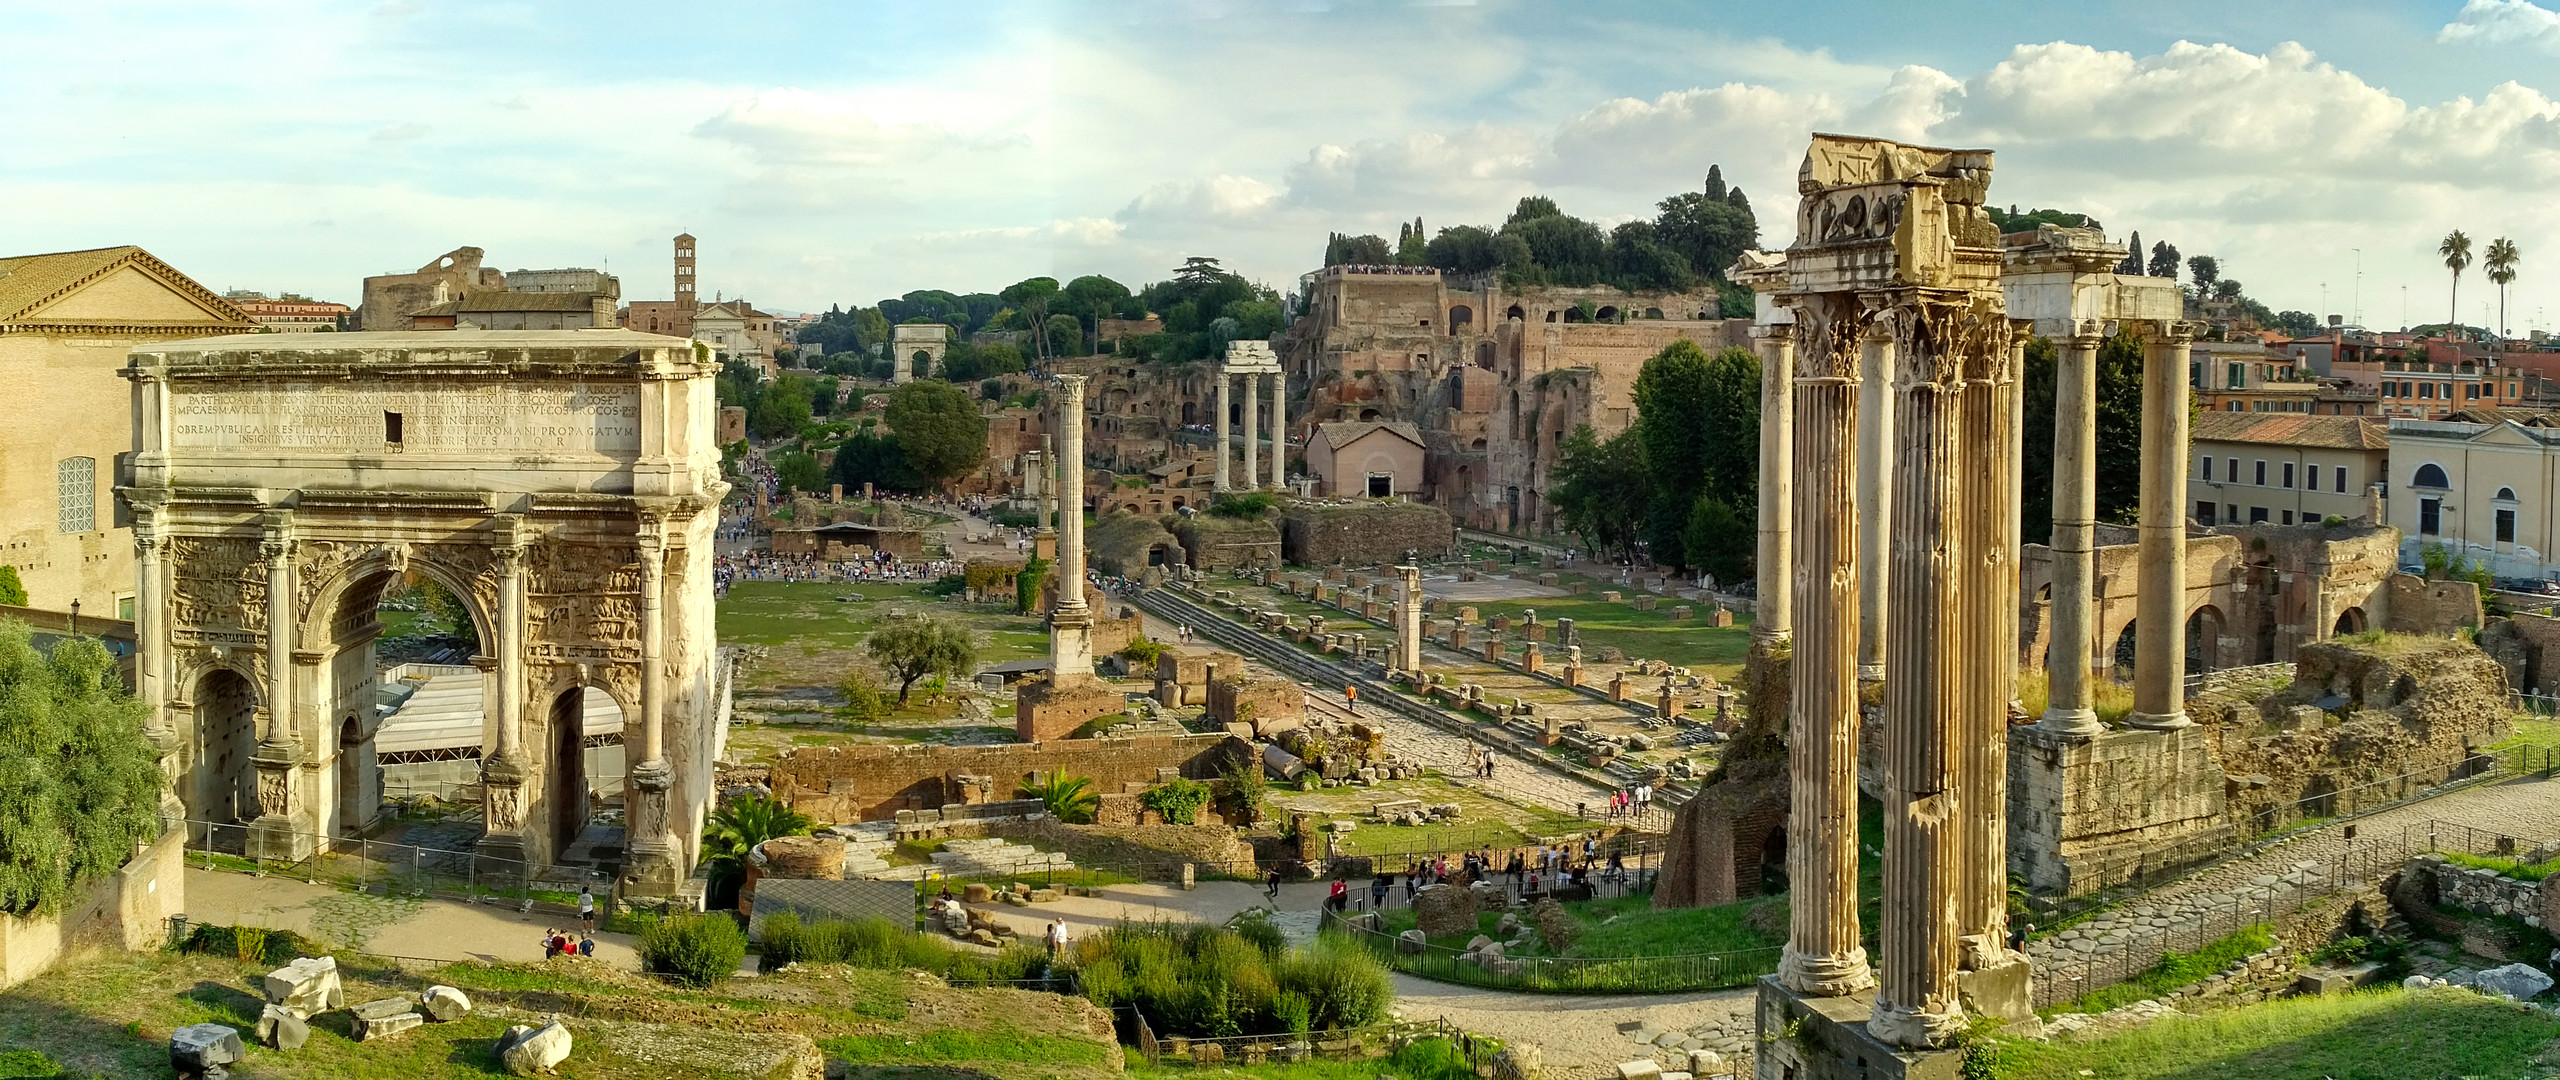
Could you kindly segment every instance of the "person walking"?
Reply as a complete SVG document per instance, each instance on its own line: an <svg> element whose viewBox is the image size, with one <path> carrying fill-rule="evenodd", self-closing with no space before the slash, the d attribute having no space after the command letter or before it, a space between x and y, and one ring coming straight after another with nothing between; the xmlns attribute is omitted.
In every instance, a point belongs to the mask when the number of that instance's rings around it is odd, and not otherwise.
<svg viewBox="0 0 2560 1080"><path fill-rule="evenodd" d="M1279 871L1275 868L1266 873L1266 896L1274 901L1278 898L1282 879Z"/></svg>
<svg viewBox="0 0 2560 1080"><path fill-rule="evenodd" d="M1068 943L1068 929L1062 916L1054 919L1047 929L1046 937L1050 956L1053 961L1063 958Z"/></svg>
<svg viewBox="0 0 2560 1080"><path fill-rule="evenodd" d="M1347 707L1356 713L1357 699L1357 688L1355 684L1346 684L1344 692Z"/></svg>
<svg viewBox="0 0 2560 1080"><path fill-rule="evenodd" d="M591 935L595 932L597 919L596 906L591 884L582 884L578 898L578 908L583 930L586 935Z"/></svg>

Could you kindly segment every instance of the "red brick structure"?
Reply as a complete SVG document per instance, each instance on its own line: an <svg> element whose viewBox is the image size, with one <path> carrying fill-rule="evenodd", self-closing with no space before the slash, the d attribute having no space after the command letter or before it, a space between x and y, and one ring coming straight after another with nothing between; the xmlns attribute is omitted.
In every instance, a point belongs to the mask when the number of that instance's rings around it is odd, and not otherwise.
<svg viewBox="0 0 2560 1080"><path fill-rule="evenodd" d="M1119 792L1131 784L1152 785L1168 768L1189 779L1214 780L1231 760L1241 760L1252 753L1250 746L1224 733L970 746L917 745L804 747L787 752L770 770L773 796L823 823L892 819L899 810L926 810L966 801L964 789L979 788L995 799L1009 798L1024 785L1050 773L1088 779L1099 792Z"/></svg>

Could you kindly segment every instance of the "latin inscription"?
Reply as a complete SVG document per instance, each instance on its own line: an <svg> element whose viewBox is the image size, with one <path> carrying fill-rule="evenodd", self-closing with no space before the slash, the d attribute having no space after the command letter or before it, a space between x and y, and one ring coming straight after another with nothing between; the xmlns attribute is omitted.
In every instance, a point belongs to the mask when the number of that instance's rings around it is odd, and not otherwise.
<svg viewBox="0 0 2560 1080"><path fill-rule="evenodd" d="M639 444L638 388L584 384L490 385L427 390L404 386L289 383L255 388L180 389L171 399L173 444L182 448L301 449L381 453L391 442L387 414L399 415L397 446L402 452L495 451L637 452Z"/></svg>

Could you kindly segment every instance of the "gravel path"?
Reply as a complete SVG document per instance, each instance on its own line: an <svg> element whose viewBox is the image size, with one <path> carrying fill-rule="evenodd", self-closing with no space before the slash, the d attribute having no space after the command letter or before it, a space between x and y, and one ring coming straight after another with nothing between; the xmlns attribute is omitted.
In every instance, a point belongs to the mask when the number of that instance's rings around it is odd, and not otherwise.
<svg viewBox="0 0 2560 1080"><path fill-rule="evenodd" d="M1689 994L1601 996L1515 994L1455 986L1394 975L1400 1015L1411 1020L1443 1018L1464 1030L1538 1045L1548 1074L1561 1080L1586 1080L1615 1075L1615 1065L1647 1056L1685 1068L1686 1054L1638 1042L1639 1033L1653 1038L1658 1033L1703 1033L1731 1049L1747 1049L1752 1038L1754 991L1749 988ZM1621 1031L1621 1025L1639 1025L1634 1031Z"/></svg>

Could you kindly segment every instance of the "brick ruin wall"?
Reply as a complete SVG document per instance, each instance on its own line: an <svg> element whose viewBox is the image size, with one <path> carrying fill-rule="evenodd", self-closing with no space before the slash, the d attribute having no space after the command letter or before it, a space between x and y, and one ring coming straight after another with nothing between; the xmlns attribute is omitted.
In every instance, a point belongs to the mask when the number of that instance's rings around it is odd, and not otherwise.
<svg viewBox="0 0 2560 1080"><path fill-rule="evenodd" d="M1365 566L1402 564L1412 552L1423 558L1443 557L1455 549L1455 532L1449 514L1438 506L1401 502L1323 503L1294 500L1283 507L1281 531L1283 557L1289 564L1313 567L1341 565Z"/></svg>
<svg viewBox="0 0 2560 1080"><path fill-rule="evenodd" d="M2040 893L2069 896L2154 878L2217 856L2243 839L2302 817L2334 816L2378 805L2467 774L2474 750L2502 736L2510 723L2504 668L2481 649L2457 640L2394 636L2375 642L2322 642L2298 648L2292 685L2254 700L2237 691L2203 692L2186 704L2195 726L2166 732L2119 729L2086 741L2062 740L2030 725L2010 731L2010 867Z"/></svg>
<svg viewBox="0 0 2560 1080"><path fill-rule="evenodd" d="M824 824L893 819L899 810L935 809L965 800L964 786L995 800L1011 799L1020 786L1052 773L1090 779L1097 791L1118 792L1130 783L1151 784L1169 767L1188 779L1206 780L1218 777L1227 762L1251 755L1250 746L1226 734L1193 735L1071 740L977 746L924 745L801 747L787 753L771 767L770 782L775 797ZM987 777L992 783L964 785L963 777Z"/></svg>
<svg viewBox="0 0 2560 1080"><path fill-rule="evenodd" d="M1175 531L1186 551L1188 565L1197 570L1213 572L1244 567L1280 565L1282 537L1275 517L1252 519L1227 518L1205 513L1190 515L1178 523Z"/></svg>

